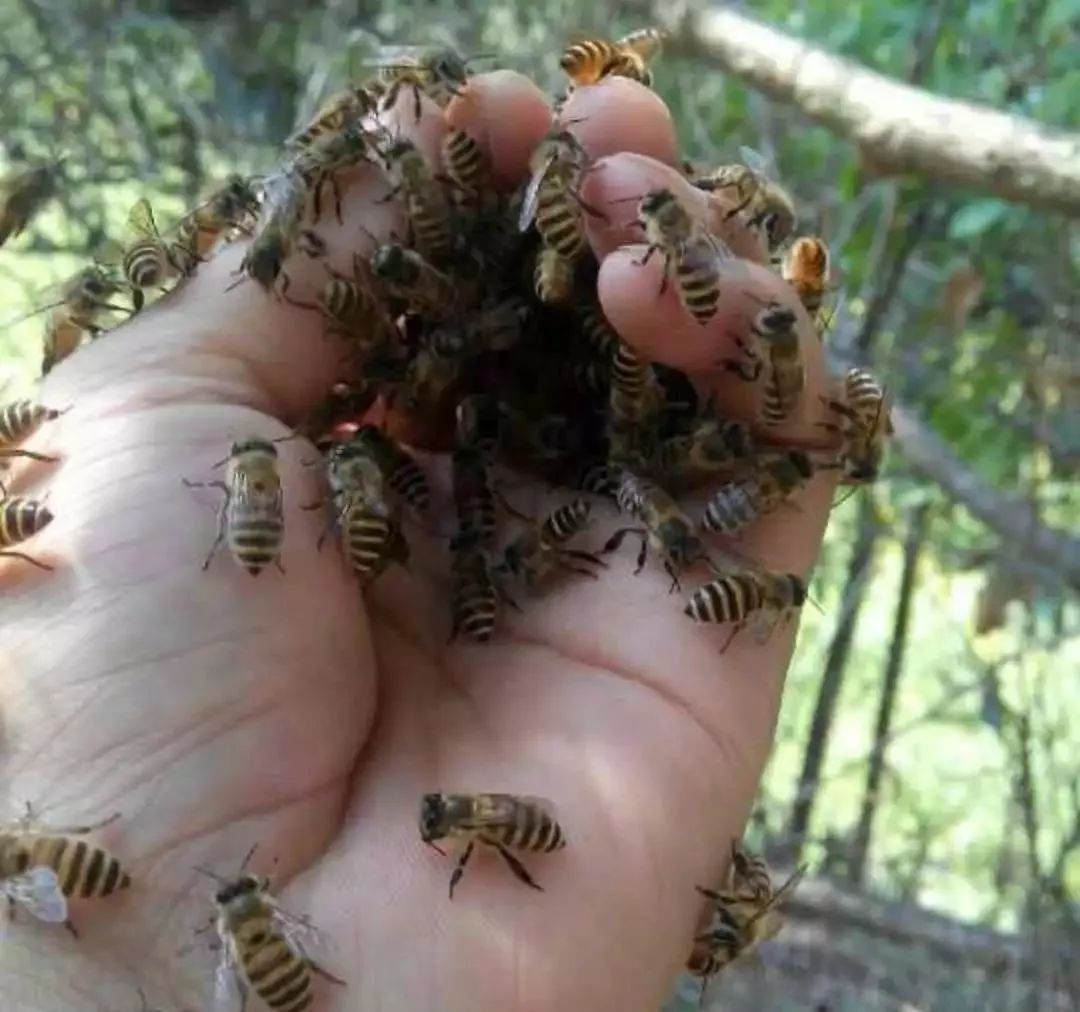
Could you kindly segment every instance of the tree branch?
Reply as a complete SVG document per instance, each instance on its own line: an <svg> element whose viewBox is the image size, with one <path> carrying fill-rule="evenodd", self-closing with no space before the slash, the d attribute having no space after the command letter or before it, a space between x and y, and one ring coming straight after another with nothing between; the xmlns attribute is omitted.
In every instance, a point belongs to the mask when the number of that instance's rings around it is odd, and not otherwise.
<svg viewBox="0 0 1080 1012"><path fill-rule="evenodd" d="M891 175L913 173L986 190L1004 199L1080 216L1080 136L1051 132L1032 122L968 102L943 98L893 80L846 59L842 59L725 8L702 9L692 4L680 12L677 5L654 3L651 16L672 33L672 49L702 57L774 99L796 105L806 115L856 142L877 170Z"/></svg>
<svg viewBox="0 0 1080 1012"><path fill-rule="evenodd" d="M938 484L945 493L965 506L975 516L994 530L1015 552L1050 571L1058 573L1073 589L1080 589L1080 539L1042 523L1029 503L1002 493L986 483L931 429L921 422L911 410L901 405L894 405L892 409L895 443L913 467Z"/></svg>

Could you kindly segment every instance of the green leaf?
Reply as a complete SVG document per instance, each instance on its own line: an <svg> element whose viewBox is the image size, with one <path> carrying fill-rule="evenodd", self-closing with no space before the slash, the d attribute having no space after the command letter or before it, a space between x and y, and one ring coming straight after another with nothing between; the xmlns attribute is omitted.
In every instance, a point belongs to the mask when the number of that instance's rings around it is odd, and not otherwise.
<svg viewBox="0 0 1080 1012"><path fill-rule="evenodd" d="M975 200L962 208L952 218L949 228L949 238L956 240L970 239L981 235L996 225L1010 208L1005 202L994 199Z"/></svg>

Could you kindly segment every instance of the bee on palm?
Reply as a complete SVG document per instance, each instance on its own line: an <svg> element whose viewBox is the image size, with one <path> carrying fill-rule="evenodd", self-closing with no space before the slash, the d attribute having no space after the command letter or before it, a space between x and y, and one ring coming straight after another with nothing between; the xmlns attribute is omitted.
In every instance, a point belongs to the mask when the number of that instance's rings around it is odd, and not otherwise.
<svg viewBox="0 0 1080 1012"><path fill-rule="evenodd" d="M747 461L753 450L749 428L744 424L715 417L706 417L695 424L689 431L676 433L661 440L656 451L656 470L670 487L677 489L689 489L736 469Z"/></svg>
<svg viewBox="0 0 1080 1012"><path fill-rule="evenodd" d="M458 307L457 287L449 275L435 268L418 252L397 242L379 244L372 253L370 262L372 273L386 295L400 303L404 311L420 315L428 322L436 322L454 314Z"/></svg>
<svg viewBox="0 0 1080 1012"><path fill-rule="evenodd" d="M207 570L222 544L226 543L236 562L252 576L257 576L271 562L284 574L280 557L284 536L283 492L278 466L278 453L273 441L253 437L232 443L228 457L214 466L226 465L226 481L192 482L185 478L183 482L188 488L211 487L220 489L225 497L218 515L218 531L201 569Z"/></svg>
<svg viewBox="0 0 1080 1012"><path fill-rule="evenodd" d="M63 170L63 158L48 163L31 166L0 179L0 248L10 239L17 238L58 192Z"/></svg>
<svg viewBox="0 0 1080 1012"><path fill-rule="evenodd" d="M757 569L735 569L703 585L692 593L683 612L696 623L731 624L732 628L719 653L725 653L738 634L752 622L756 623L756 642L760 645L765 643L779 622L799 609L807 599L806 582L796 574ZM770 616L776 616L772 622L768 621Z"/></svg>
<svg viewBox="0 0 1080 1012"><path fill-rule="evenodd" d="M354 439L331 446L326 458L327 477L331 492L335 518L349 564L366 587L393 561L406 566L410 551L401 529L399 511L391 505L386 494L384 475L363 444Z"/></svg>
<svg viewBox="0 0 1080 1012"><path fill-rule="evenodd" d="M588 526L591 514L591 504L586 500L577 498L551 512L542 523L531 525L505 546L499 569L517 578L533 596L543 593L560 574L572 573L596 579L598 574L591 567L605 567L606 563L595 554L565 547L565 543Z"/></svg>
<svg viewBox="0 0 1080 1012"><path fill-rule="evenodd" d="M796 888L804 872L800 868L779 887L774 886L763 861L748 855L739 847L734 858L729 888L717 891L698 887L698 891L715 904L713 922L709 930L696 937L687 965L688 971L702 979L701 996L702 1005L709 981L732 963L749 955L762 943L775 937L785 924L779 910Z"/></svg>
<svg viewBox="0 0 1080 1012"><path fill-rule="evenodd" d="M136 313L144 307L145 292L150 289L162 289L171 281L181 275L191 274L197 263L184 245L164 239L158 229L150 202L141 197L132 207L128 216L128 229L134 238L124 251L121 267L124 277L131 289L133 306Z"/></svg>
<svg viewBox="0 0 1080 1012"><path fill-rule="evenodd" d="M390 489L416 511L422 514L429 511L431 504L431 487L425 475L411 455L398 443L375 425L363 425L356 431L354 438L358 446L362 446L380 468Z"/></svg>
<svg viewBox="0 0 1080 1012"><path fill-rule="evenodd" d="M7 466L4 461L9 458L20 457L45 462L55 462L58 458L24 449L18 445L34 434L42 425L59 417L62 412L56 409L51 409L28 399L20 399L0 406L0 466ZM6 495L6 488L0 480L0 494Z"/></svg>
<svg viewBox="0 0 1080 1012"><path fill-rule="evenodd" d="M734 191L736 205L727 212L728 219L744 215L748 227L760 230L764 234L770 250L775 250L790 237L796 226L797 214L793 199L780 185L771 179L765 159L758 153L747 147L740 147L740 153L745 162L721 166L711 171L694 176L690 181L697 187L707 192Z"/></svg>
<svg viewBox="0 0 1080 1012"><path fill-rule="evenodd" d="M338 133L376 113L378 108L378 96L365 85L347 87L329 96L311 117L305 125L287 138L284 144L285 148L294 150L306 148L325 135Z"/></svg>
<svg viewBox="0 0 1080 1012"><path fill-rule="evenodd" d="M703 543L697 534L693 523L672 496L651 480L643 478L624 468L621 473L616 499L618 510L640 521L643 526L622 528L613 533L602 549L604 554L617 551L627 536L632 535L640 539L641 545L636 564L635 576L643 569L650 549L660 556L665 570L672 580L670 592L678 590L680 573L700 561L713 566Z"/></svg>
<svg viewBox="0 0 1080 1012"><path fill-rule="evenodd" d="M339 223L343 221L341 208L342 196L337 174L366 162L374 163L377 153L374 135L355 122L339 131L323 133L295 153L287 164L287 175L299 177L312 205L312 222L319 222L322 212L322 194L326 184L330 184L335 204L335 213Z"/></svg>
<svg viewBox="0 0 1080 1012"><path fill-rule="evenodd" d="M428 793L422 799L419 822L420 835L423 842L444 854L437 844L444 840L463 841L464 846L450 879L449 894L451 899L478 844L496 850L516 878L531 888L542 891L542 887L538 884L514 852L549 853L565 848L567 841L551 802L543 798L495 793L466 794Z"/></svg>
<svg viewBox="0 0 1080 1012"><path fill-rule="evenodd" d="M822 239L812 236L801 236L793 242L783 262L781 272L782 276L795 290L811 318L818 324L821 307L828 288L830 272L830 259L828 247ZM819 324L818 331L820 338L821 332Z"/></svg>
<svg viewBox="0 0 1080 1012"><path fill-rule="evenodd" d="M747 476L721 486L708 501L700 525L706 530L731 536L737 534L754 521L784 504L809 481L813 474L813 465L805 450L793 449L759 463Z"/></svg>
<svg viewBox="0 0 1080 1012"><path fill-rule="evenodd" d="M794 311L775 302L769 302L754 316L750 328L758 347L763 349L763 355L737 340L737 344L746 355L746 360L738 361L729 360L723 363L727 369L747 381L756 382L765 371L765 380L762 397L761 419L766 426L772 427L783 423L793 412L805 386L805 371L801 355Z"/></svg>
<svg viewBox="0 0 1080 1012"><path fill-rule="evenodd" d="M638 264L644 266L657 251L663 256L664 264L660 293L664 293L673 273L682 306L700 324L706 324L715 314L720 299L721 265L732 255L729 249L699 224L671 191L665 188L651 190L639 201L637 223L644 231L647 247Z"/></svg>
<svg viewBox="0 0 1080 1012"><path fill-rule="evenodd" d="M49 827L37 822L28 803L25 816L13 824L0 828L0 897L7 897L11 915L20 907L39 920L49 923L64 924L73 935L78 936L69 914L68 899L93 899L109 896L130 886L131 880L118 859L107 850L81 838L113 823L121 817L118 813L97 823L81 826Z"/></svg>
<svg viewBox="0 0 1080 1012"><path fill-rule="evenodd" d="M235 879L225 879L206 869L198 870L220 883L213 897L216 914L213 922L220 944L219 963L215 977L214 1012L241 1012L246 1006L249 991L254 991L273 1012L302 1012L311 1006L315 998L313 977L317 975L338 986L345 986L345 981L331 974L312 958L308 950L312 944L323 944L322 935L307 918L296 917L284 910L272 894L270 878L243 872L255 848L252 848Z"/></svg>
<svg viewBox="0 0 1080 1012"><path fill-rule="evenodd" d="M663 33L653 27L635 31L615 41L600 39L587 39L576 42L567 47L560 59L560 66L570 79L574 87L595 84L609 76L627 77L648 86L652 84L651 63L659 53L663 42Z"/></svg>

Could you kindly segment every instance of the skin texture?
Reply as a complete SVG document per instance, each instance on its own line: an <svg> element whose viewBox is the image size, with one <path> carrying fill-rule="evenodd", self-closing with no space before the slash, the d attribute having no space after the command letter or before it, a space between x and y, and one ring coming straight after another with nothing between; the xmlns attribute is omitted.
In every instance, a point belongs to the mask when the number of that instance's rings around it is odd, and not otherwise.
<svg viewBox="0 0 1080 1012"><path fill-rule="evenodd" d="M15 470L15 491L48 496L54 524L24 546L56 572L1 559L0 798L13 818L29 798L49 824L89 821L120 811L123 817L95 837L122 857L137 883L127 895L73 907L81 938L22 916L0 948L6 1005L31 1012L138 1009L137 984L164 1010L207 1008L215 958L191 931L207 921L213 884L195 865L231 875L253 842L260 845L250 867L275 876L285 908L309 915L330 939L323 962L349 983L346 990L319 982L319 1009L430 1012L656 1012L687 953L701 908L694 885L716 883L732 838L739 835L769 749L795 623L780 626L763 647L746 633L719 656L729 630L696 625L681 614L684 596L708 574L687 574L683 596L667 596L668 579L654 559L636 579L629 544L597 581L577 580L507 618L492 645L448 647L446 551L413 524L410 571L394 567L362 598L333 542L315 551L324 517L298 508L323 496L311 446L300 440L279 444L286 511L285 576L270 567L254 580L222 550L206 574L199 569L214 533L218 492L184 489L179 479L208 480L234 437L283 437L335 380L341 353L314 313L277 303L249 280L226 292L244 249L240 243L219 252L186 286L55 369L42 391L45 404L72 408L27 445L63 461ZM639 268L633 245L606 256L599 281L605 309L627 340L665 362L692 366L725 406L752 405L751 387L718 369L762 297L793 298L765 266L734 260L719 315L703 328L682 312L672 292L658 299L659 257ZM420 795L438 789L536 794L555 800L570 845L557 855L524 858L545 892L526 890L492 853L476 854L451 904L446 897L452 862L420 844L416 824ZM675 177L675 138L664 106L631 81L611 81L578 92L563 111L586 145L604 156L587 195L617 226L633 217L618 200L647 178L662 186ZM486 143L507 187L523 179L530 149L547 128L546 100L527 80L501 71L477 78L448 117ZM738 550L766 565L806 574L817 553L833 485L823 475L797 501L752 528ZM368 168L346 180L345 223L319 222L337 266L346 268L350 251L403 224L377 171ZM791 434L812 439L825 388L817 339L800 313L809 384ZM433 106L414 125L409 95L401 101L400 126L434 159L445 122ZM526 513L565 499L517 482L507 494ZM289 264L297 295L308 297L322 270L311 261ZM619 520L600 507L582 547L598 548ZM592 242L606 254L613 237L597 226ZM449 529L444 499L432 526Z"/></svg>

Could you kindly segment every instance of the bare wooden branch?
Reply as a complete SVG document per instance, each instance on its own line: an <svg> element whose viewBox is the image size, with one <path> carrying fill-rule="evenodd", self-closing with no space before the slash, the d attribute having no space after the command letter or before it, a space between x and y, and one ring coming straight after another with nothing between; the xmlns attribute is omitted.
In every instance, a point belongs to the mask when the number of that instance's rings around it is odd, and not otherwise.
<svg viewBox="0 0 1080 1012"><path fill-rule="evenodd" d="M936 96L885 77L854 62L833 55L721 6L703 9L692 2L681 11L678 4L653 3L652 17L672 32L672 48L700 56L772 98L796 105L803 113L856 142L876 169L884 174L917 174L986 190L1006 200L1080 216L1080 135L1051 132L1028 120L971 103Z"/></svg>
<svg viewBox="0 0 1080 1012"><path fill-rule="evenodd" d="M1020 498L1010 496L990 486L975 472L931 429L921 422L911 410L901 405L893 405L894 442L913 467L934 481L952 498L966 507L979 519L997 532L1012 550L1050 571L1058 573L1073 589L1080 589L1080 539L1043 523L1029 504Z"/></svg>

